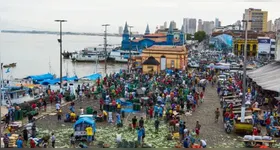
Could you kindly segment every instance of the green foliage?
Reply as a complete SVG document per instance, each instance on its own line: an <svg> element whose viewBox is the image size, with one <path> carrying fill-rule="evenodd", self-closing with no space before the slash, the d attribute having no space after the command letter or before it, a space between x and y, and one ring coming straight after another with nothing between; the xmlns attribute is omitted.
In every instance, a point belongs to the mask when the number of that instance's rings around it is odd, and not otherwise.
<svg viewBox="0 0 280 150"><path fill-rule="evenodd" d="M186 40L192 40L192 37L191 39L192 34L186 34Z"/></svg>
<svg viewBox="0 0 280 150"><path fill-rule="evenodd" d="M199 41L199 42L203 41L206 37L206 33L203 31L199 31L194 34L194 39Z"/></svg>

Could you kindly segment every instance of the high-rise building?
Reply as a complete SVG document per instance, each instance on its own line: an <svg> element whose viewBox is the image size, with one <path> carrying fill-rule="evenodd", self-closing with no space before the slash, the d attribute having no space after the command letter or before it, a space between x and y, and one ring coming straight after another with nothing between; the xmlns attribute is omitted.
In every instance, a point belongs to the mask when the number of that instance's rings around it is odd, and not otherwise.
<svg viewBox="0 0 280 150"><path fill-rule="evenodd" d="M215 28L220 27L220 22L218 18L215 18Z"/></svg>
<svg viewBox="0 0 280 150"><path fill-rule="evenodd" d="M265 31L263 32L267 31L267 21L268 13L267 11L263 11L260 9L248 8L250 9L245 9L245 13L243 15L243 20L253 20L252 22L248 22L247 27L248 30L261 31ZM243 28L245 28L245 24L243 22Z"/></svg>
<svg viewBox="0 0 280 150"><path fill-rule="evenodd" d="M121 26L119 26L119 35L122 35L123 33L123 27Z"/></svg>
<svg viewBox="0 0 280 150"><path fill-rule="evenodd" d="M176 22L174 21L169 22L171 23L173 29L176 29Z"/></svg>
<svg viewBox="0 0 280 150"><path fill-rule="evenodd" d="M273 30L274 26L272 20L269 20L267 23L267 31L274 31L274 28Z"/></svg>
<svg viewBox="0 0 280 150"><path fill-rule="evenodd" d="M164 25L164 29L168 28L167 27L167 22L165 20Z"/></svg>
<svg viewBox="0 0 280 150"><path fill-rule="evenodd" d="M203 26L202 24L203 28L203 32L204 30L206 34L212 34L213 28L214 30L214 25L215 25L214 21L203 21Z"/></svg>
<svg viewBox="0 0 280 150"><path fill-rule="evenodd" d="M184 33L191 34L193 35L196 31L196 19L194 18L184 18L183 21L183 27Z"/></svg>
<svg viewBox="0 0 280 150"><path fill-rule="evenodd" d="M201 19L199 19L198 22L198 31L203 31L203 23Z"/></svg>
<svg viewBox="0 0 280 150"><path fill-rule="evenodd" d="M276 19L275 18L274 25L274 30L276 33L279 29L280 31L280 18Z"/></svg>

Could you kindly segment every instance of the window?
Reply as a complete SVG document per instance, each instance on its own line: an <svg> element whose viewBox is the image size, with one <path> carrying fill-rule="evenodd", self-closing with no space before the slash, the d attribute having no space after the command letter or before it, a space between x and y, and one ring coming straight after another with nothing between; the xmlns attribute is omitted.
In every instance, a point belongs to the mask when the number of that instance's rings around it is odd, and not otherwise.
<svg viewBox="0 0 280 150"><path fill-rule="evenodd" d="M247 49L245 50L250 51L251 45L249 44L247 44Z"/></svg>
<svg viewBox="0 0 280 150"><path fill-rule="evenodd" d="M175 62L174 64L174 60L171 60L171 66L173 69Z"/></svg>
<svg viewBox="0 0 280 150"><path fill-rule="evenodd" d="M255 43L253 46L253 51L256 51L257 49L257 45Z"/></svg>

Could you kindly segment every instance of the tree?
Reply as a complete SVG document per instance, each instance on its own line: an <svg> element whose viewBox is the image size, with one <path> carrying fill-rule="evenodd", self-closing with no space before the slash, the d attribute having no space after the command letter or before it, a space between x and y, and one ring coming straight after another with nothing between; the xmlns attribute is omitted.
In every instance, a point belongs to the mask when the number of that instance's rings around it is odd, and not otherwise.
<svg viewBox="0 0 280 150"><path fill-rule="evenodd" d="M194 34L194 39L199 41L199 42L203 41L206 37L206 33L203 31L199 31Z"/></svg>
<svg viewBox="0 0 280 150"><path fill-rule="evenodd" d="M185 39L189 40L192 40L192 36L191 38L192 34L187 34L186 36L188 37Z"/></svg>

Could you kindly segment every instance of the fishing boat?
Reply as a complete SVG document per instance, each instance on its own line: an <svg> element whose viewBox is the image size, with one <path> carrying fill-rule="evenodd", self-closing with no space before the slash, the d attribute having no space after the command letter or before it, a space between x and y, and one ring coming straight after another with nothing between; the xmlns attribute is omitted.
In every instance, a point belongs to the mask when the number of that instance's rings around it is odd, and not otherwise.
<svg viewBox="0 0 280 150"><path fill-rule="evenodd" d="M18 63L10 63L12 64L4 65L3 64L3 68L11 68L16 67L16 64Z"/></svg>
<svg viewBox="0 0 280 150"><path fill-rule="evenodd" d="M140 51L132 50L131 51L127 50L113 50L110 54L109 58L115 61L116 62L127 63L131 52L131 57L136 56L140 56L141 54L141 52Z"/></svg>
<svg viewBox="0 0 280 150"><path fill-rule="evenodd" d="M104 46L100 45L96 46L98 47L88 47L83 50L77 52L72 53L72 61L83 62L95 62L97 59L100 62L105 61L105 59L107 59L110 54L110 53L115 47L111 45L108 45L106 49L107 53L107 56L104 49Z"/></svg>

